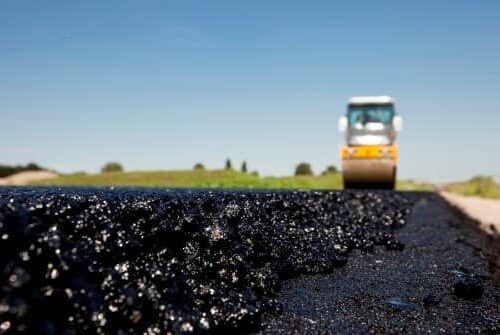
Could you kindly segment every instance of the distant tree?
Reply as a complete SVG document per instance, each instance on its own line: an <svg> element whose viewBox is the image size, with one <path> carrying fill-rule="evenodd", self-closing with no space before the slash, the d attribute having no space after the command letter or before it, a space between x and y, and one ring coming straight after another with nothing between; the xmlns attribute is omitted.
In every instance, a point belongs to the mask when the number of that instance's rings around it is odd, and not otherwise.
<svg viewBox="0 0 500 335"><path fill-rule="evenodd" d="M195 170L205 170L205 168L203 164L201 163L196 163L193 168Z"/></svg>
<svg viewBox="0 0 500 335"><path fill-rule="evenodd" d="M246 173L247 173L247 164L244 160L241 167L241 172Z"/></svg>
<svg viewBox="0 0 500 335"><path fill-rule="evenodd" d="M1 166L0 167L0 177L5 177L10 175L16 172L14 167L3 165Z"/></svg>
<svg viewBox="0 0 500 335"><path fill-rule="evenodd" d="M250 173L252 176L259 177L259 175L258 171L253 171Z"/></svg>
<svg viewBox="0 0 500 335"><path fill-rule="evenodd" d="M313 175L313 172L310 164L305 162L303 162L298 164L295 170L295 174L296 176L303 175Z"/></svg>
<svg viewBox="0 0 500 335"><path fill-rule="evenodd" d="M225 169L228 170L232 170L232 164L230 159L228 158L226 161L225 165Z"/></svg>
<svg viewBox="0 0 500 335"><path fill-rule="evenodd" d="M123 168L121 164L116 162L109 162L102 167L101 171L102 173L117 172L123 172L124 169Z"/></svg>
<svg viewBox="0 0 500 335"><path fill-rule="evenodd" d="M334 174L338 172L338 170L335 166L331 165L330 166L326 166L328 167L322 172L322 175Z"/></svg>

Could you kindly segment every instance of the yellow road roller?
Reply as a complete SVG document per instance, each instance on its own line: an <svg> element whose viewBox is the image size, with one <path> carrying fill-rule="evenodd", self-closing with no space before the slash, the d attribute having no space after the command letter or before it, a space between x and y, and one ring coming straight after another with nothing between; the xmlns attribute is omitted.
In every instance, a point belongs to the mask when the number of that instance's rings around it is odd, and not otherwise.
<svg viewBox="0 0 500 335"><path fill-rule="evenodd" d="M342 169L344 188L348 189L355 188L371 189L375 188L394 189L396 181L398 150L395 142L397 133L402 130L402 118L395 111L394 100L388 96L375 96L371 97L353 97L348 100L347 113L339 119L339 129L345 136L346 144L340 147L340 156L342 164Z"/></svg>

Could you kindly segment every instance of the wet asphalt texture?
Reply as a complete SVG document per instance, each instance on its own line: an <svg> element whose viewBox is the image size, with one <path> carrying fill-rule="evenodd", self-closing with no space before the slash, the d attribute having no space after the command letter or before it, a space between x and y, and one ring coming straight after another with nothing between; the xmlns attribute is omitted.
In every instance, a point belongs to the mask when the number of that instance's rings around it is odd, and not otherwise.
<svg viewBox="0 0 500 335"><path fill-rule="evenodd" d="M500 333L500 287L493 277L487 238L472 228L437 196L427 193L372 191L317 192L311 191L233 191L87 188L5 188L0 188L0 333L59 334L115 334L292 333Z"/></svg>

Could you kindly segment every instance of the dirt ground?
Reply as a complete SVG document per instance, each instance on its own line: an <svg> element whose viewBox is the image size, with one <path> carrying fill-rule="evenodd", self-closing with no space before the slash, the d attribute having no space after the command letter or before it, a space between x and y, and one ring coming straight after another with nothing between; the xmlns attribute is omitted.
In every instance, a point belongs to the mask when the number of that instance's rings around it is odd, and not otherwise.
<svg viewBox="0 0 500 335"><path fill-rule="evenodd" d="M29 184L34 181L55 178L59 176L55 173L50 171L26 171L24 172L20 172L9 176L4 178L0 178L0 185L25 185Z"/></svg>
<svg viewBox="0 0 500 335"><path fill-rule="evenodd" d="M479 198L479 197L466 196L445 192L441 192L441 195L453 206L458 208L471 218L479 222L481 228L489 234L500 235L500 200Z"/></svg>

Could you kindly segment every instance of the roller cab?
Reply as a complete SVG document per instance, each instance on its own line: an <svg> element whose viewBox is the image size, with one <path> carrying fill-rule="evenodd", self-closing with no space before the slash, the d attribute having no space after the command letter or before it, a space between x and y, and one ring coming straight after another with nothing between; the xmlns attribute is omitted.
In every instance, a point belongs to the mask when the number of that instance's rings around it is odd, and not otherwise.
<svg viewBox="0 0 500 335"><path fill-rule="evenodd" d="M370 189L375 188L394 189L396 181L397 162L398 150L395 142L397 133L402 129L402 121L400 116L396 115L393 98L385 97L356 97L349 100L346 115L339 120L339 129L345 134L346 144L340 147L344 188L359 188Z"/></svg>

